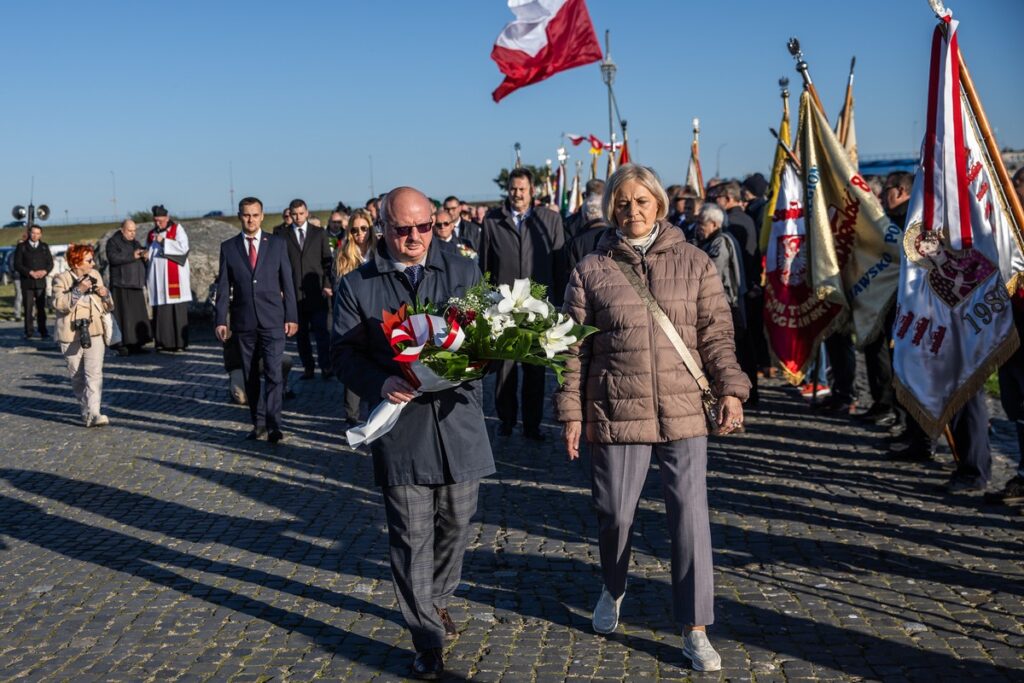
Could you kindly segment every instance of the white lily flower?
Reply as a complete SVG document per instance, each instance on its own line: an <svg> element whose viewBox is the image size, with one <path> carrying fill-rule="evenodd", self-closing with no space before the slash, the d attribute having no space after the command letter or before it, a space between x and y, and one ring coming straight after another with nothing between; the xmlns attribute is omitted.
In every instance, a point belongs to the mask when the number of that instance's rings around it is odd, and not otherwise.
<svg viewBox="0 0 1024 683"><path fill-rule="evenodd" d="M574 321L566 315L559 314L555 325L541 333L539 342L549 359L553 357L556 353L567 350L569 346L577 341L576 336L566 334L574 327Z"/></svg>
<svg viewBox="0 0 1024 683"><path fill-rule="evenodd" d="M497 339L507 329L515 326L515 322L511 314L503 313L499 311L498 305L493 305L483 312L483 316L490 326L491 334L492 339Z"/></svg>
<svg viewBox="0 0 1024 683"><path fill-rule="evenodd" d="M533 322L538 316L542 318L547 317L550 312L549 303L532 297L530 293L530 279L516 279L511 288L507 285L499 285L496 297L497 301L496 305L500 313L526 313L528 322Z"/></svg>

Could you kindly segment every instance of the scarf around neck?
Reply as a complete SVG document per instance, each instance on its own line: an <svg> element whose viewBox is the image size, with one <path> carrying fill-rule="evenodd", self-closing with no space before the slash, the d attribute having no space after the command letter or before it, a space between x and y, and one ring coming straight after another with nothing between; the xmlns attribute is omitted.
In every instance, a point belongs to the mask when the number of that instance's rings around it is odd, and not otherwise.
<svg viewBox="0 0 1024 683"><path fill-rule="evenodd" d="M616 235L643 256L654 242L658 235L660 230L660 225L656 222L654 227L647 235L637 238L629 238L625 236L620 229L616 228Z"/></svg>

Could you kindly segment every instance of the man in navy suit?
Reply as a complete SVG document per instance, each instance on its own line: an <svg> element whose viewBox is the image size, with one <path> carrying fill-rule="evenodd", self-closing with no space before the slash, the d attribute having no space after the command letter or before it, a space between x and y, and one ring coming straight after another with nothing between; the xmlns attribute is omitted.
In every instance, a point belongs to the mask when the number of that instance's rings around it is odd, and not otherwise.
<svg viewBox="0 0 1024 683"><path fill-rule="evenodd" d="M286 336L293 336L297 330L297 310L294 283L285 240L262 232L261 225L264 218L262 201L253 197L246 197L239 202L239 218L242 225L242 233L221 243L216 302L216 335L223 343L233 334L237 335L242 357L246 394L254 428L246 438L253 441L265 435L270 443L282 441L281 410L284 384L282 364ZM264 387L260 392L259 360L263 365ZM227 323L230 309L230 331Z"/></svg>

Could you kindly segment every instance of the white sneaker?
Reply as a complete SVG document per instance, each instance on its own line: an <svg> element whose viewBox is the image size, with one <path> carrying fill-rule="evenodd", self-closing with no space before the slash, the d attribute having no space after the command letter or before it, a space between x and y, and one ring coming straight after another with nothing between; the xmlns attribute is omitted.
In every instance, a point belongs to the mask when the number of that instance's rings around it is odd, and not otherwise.
<svg viewBox="0 0 1024 683"><path fill-rule="evenodd" d="M104 426L109 425L109 418L106 416L101 414L95 416L92 421L90 426L95 427Z"/></svg>
<svg viewBox="0 0 1024 683"><path fill-rule="evenodd" d="M605 587L602 587L602 592L593 613L592 622L593 629L596 633L603 634L608 634L614 632L617 628L621 603L624 597L624 593L617 599L613 599Z"/></svg>
<svg viewBox="0 0 1024 683"><path fill-rule="evenodd" d="M721 670L721 657L713 647L704 631L698 630L693 630L684 635L683 655L691 660L693 670L701 672L717 671Z"/></svg>

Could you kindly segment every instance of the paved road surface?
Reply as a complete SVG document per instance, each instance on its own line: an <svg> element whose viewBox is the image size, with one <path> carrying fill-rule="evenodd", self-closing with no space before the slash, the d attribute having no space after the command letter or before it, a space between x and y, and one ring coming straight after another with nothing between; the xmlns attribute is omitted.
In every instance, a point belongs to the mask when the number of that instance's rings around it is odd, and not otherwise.
<svg viewBox="0 0 1024 683"><path fill-rule="evenodd" d="M0 322L0 679L26 681L216 681L401 680L411 649L390 585L383 513L367 454L341 446L342 390L336 382L292 380L297 397L287 403L288 440L277 447L243 441L247 409L228 405L219 349L206 337L185 354L107 359L104 401L113 426L88 431L79 426L61 359L53 348L22 343L17 324ZM881 434L859 430L844 420L811 418L796 391L772 381L746 435L713 443L709 476L717 584L716 623L709 631L724 660L723 681L1024 680L1022 517L1014 510L981 506L978 498L948 496L939 489L950 468L948 455L932 466L890 465L879 452ZM446 652L452 681L720 680L719 675L691 673L670 614L668 545L657 473L652 473L638 512L633 566L619 633L610 638L591 634L588 616L600 590L586 460L569 464L555 438L542 446L515 437L494 440L499 473L482 485L480 510L453 614L463 631ZM1009 424L995 420L997 450L1005 453ZM996 484L1009 476L1009 460L999 454Z"/></svg>

